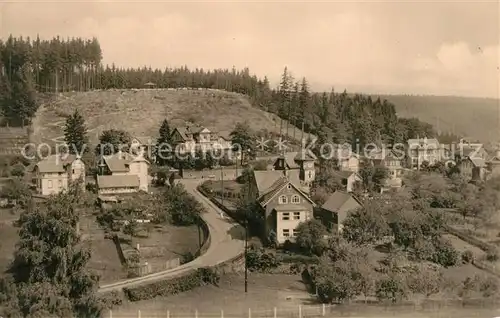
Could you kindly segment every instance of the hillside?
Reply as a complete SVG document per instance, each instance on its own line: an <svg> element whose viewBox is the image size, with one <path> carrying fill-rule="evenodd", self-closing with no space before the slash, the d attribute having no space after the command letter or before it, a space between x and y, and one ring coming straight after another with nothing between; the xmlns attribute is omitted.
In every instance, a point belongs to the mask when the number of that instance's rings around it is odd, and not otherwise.
<svg viewBox="0 0 500 318"><path fill-rule="evenodd" d="M246 97L240 94L211 89L189 90L163 89L121 90L114 89L83 92L74 92L61 94L55 99L46 99L39 109L33 121L33 141L38 143L43 142L49 143L62 141L63 129L65 117L76 109L82 113L86 121L89 132L90 142L95 144L101 131L114 128L125 130L137 137L156 137L162 120L166 117L172 126L185 125L187 121L193 122L219 132L229 133L235 126L237 122L248 121L252 129L258 131L264 129L272 132L279 133L280 127L280 119L275 115L258 109L251 106ZM289 127L289 136L294 137L293 126ZM300 138L301 132L296 128L295 137ZM286 122L282 127L285 135Z"/></svg>
<svg viewBox="0 0 500 318"><path fill-rule="evenodd" d="M398 95L380 95L381 99L386 99L395 105L398 116L405 117L415 117L422 121L432 124L434 128L443 131L455 132L456 134L481 140L485 142L488 141L497 142L500 138L500 129L499 125L500 117L500 101L495 99L487 98L477 98L446 96L420 96Z"/></svg>

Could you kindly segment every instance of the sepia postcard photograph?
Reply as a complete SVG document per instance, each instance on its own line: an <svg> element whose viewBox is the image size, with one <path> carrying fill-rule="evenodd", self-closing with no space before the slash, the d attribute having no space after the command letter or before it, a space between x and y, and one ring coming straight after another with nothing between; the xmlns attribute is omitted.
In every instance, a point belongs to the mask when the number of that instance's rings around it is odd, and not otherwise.
<svg viewBox="0 0 500 318"><path fill-rule="evenodd" d="M0 318L496 318L500 318L500 1L347 0L338 1L206 0L193 1L143 0L0 0Z"/></svg>

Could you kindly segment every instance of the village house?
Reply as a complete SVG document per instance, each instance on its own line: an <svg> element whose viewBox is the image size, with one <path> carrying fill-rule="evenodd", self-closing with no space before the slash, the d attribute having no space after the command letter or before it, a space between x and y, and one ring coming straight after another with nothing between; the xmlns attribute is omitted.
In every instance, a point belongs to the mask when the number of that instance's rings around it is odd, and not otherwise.
<svg viewBox="0 0 500 318"><path fill-rule="evenodd" d="M453 150L456 164L457 164L459 169L462 176L469 180L476 181L485 180L487 163L488 155L485 149L479 144L467 142L462 139L459 144L455 145Z"/></svg>
<svg viewBox="0 0 500 318"><path fill-rule="evenodd" d="M381 192L388 190L392 188L398 188L402 187L402 177L404 173L403 161L405 157L404 151L385 148L380 149L374 149L368 153L367 158L370 164L376 167L381 167L386 168L388 172L388 176L386 180L385 179L385 184L377 185L381 187Z"/></svg>
<svg viewBox="0 0 500 318"><path fill-rule="evenodd" d="M333 178L334 178L342 185L343 189L347 192L353 192L356 188L357 183L362 184L363 179L362 178L357 172L349 171L332 171L331 173Z"/></svg>
<svg viewBox="0 0 500 318"><path fill-rule="evenodd" d="M409 139L407 142L408 151L407 152L407 164L410 169L420 170L421 167L424 162L431 166L436 164L442 160L442 154L443 150L438 140L434 138L429 139L425 137L426 138Z"/></svg>
<svg viewBox="0 0 500 318"><path fill-rule="evenodd" d="M112 194L129 193L141 191L148 192L149 176L148 172L150 164L144 157L144 153L141 152L137 155L132 155L128 153L119 152L109 156L102 156L99 161L98 166L98 174L96 182L100 194Z"/></svg>
<svg viewBox="0 0 500 318"><path fill-rule="evenodd" d="M307 194L300 189L300 181L296 179L292 181L281 171L254 171L252 180L249 191L256 200L260 209L260 213L264 216L264 227L261 234L265 238L273 238L279 246L287 241L293 242L297 235L297 228L299 224L312 218L313 214L314 202L309 198Z"/></svg>
<svg viewBox="0 0 500 318"><path fill-rule="evenodd" d="M154 160L153 155L154 151L153 151L156 145L156 139L151 137L133 137L131 140L131 147L132 153L137 154L141 151L143 151L146 157L149 159Z"/></svg>
<svg viewBox="0 0 500 318"><path fill-rule="evenodd" d="M35 176L36 190L38 194L47 195L57 194L62 192L68 190L70 183L81 179L83 189L85 186L85 164L78 155L58 154L56 155L51 155L38 162L33 169Z"/></svg>
<svg viewBox="0 0 500 318"><path fill-rule="evenodd" d="M485 160L481 158L469 157L463 157L458 161L458 165L460 173L463 177L469 180L478 181L485 179L486 168L486 164Z"/></svg>
<svg viewBox="0 0 500 318"><path fill-rule="evenodd" d="M315 164L315 159L304 151L299 152L291 152L285 153L277 158L273 165L273 169L276 171L283 171L287 175L297 175L300 183L300 188L307 193L309 193L309 189L316 176L314 162Z"/></svg>
<svg viewBox="0 0 500 318"><path fill-rule="evenodd" d="M342 230L342 224L349 213L362 207L362 203L357 198L351 194L343 191L337 191L332 194L329 197L323 205L319 208L315 209L315 217L320 219L330 232L334 234L339 234Z"/></svg>
<svg viewBox="0 0 500 318"><path fill-rule="evenodd" d="M360 168L360 156L348 148L341 147L341 148L334 149L332 154L332 158L335 162L335 169L342 171L348 171L358 173Z"/></svg>
<svg viewBox="0 0 500 318"><path fill-rule="evenodd" d="M173 144L177 147L176 150L180 153L195 153L197 150L206 151L218 150L227 151L231 149L231 140L228 133L223 132L220 134L211 131L207 128L199 126L187 126L183 127L178 127L173 130L171 137Z"/></svg>
<svg viewBox="0 0 500 318"><path fill-rule="evenodd" d="M488 160L486 164L491 177L496 177L500 176L500 149L497 149L495 155Z"/></svg>

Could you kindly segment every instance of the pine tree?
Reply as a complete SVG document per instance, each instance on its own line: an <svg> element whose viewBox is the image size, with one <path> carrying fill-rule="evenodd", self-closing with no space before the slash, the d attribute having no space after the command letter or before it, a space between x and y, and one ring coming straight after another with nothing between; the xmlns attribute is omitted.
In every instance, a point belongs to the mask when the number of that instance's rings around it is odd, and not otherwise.
<svg viewBox="0 0 500 318"><path fill-rule="evenodd" d="M168 152L172 152L173 146L171 143L171 132L169 124L167 120L168 119L164 119L161 126L159 130L159 136L156 147L157 151L157 162L161 165L167 164Z"/></svg>
<svg viewBox="0 0 500 318"><path fill-rule="evenodd" d="M88 151L87 145L88 141L87 130L83 116L75 109L74 113L67 118L65 127L64 131L65 137L65 141L69 148L69 152L72 154L76 154L81 155Z"/></svg>

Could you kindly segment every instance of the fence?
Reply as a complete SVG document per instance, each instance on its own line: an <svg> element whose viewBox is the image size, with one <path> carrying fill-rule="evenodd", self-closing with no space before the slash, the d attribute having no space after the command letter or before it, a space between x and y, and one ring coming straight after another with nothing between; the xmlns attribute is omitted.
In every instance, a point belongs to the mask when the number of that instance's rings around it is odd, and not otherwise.
<svg viewBox="0 0 500 318"><path fill-rule="evenodd" d="M198 311L199 310L185 311L167 310L163 311L141 310L134 312L125 312L118 310L114 312L111 309L105 318L168 318L186 318L190 317L195 318L214 317L214 318L218 317L222 318L227 317L257 318L272 317L276 318L281 317L295 317L299 318L306 317L318 317L327 316L331 311L332 305L321 304L323 305L305 305L282 307L277 307L266 309L254 309L250 308L241 311L237 309L224 311L224 310L208 312Z"/></svg>
<svg viewBox="0 0 500 318"><path fill-rule="evenodd" d="M176 309L154 310L145 308L142 310L111 310L103 315L103 318L224 318L236 317L241 318L283 318L334 317L375 317L380 318L384 317L411 318L420 317L461 318L484 317L493 317L498 316L498 311L493 304L485 307L474 305L464 305L460 302L449 300L451 301L430 301L418 304L412 303L397 305L363 304L358 303L350 305L330 305L326 304L312 305L281 306L279 307L261 309L253 308L243 309L241 305L235 303L235 306L241 308L232 310L228 308L219 310L205 311L193 309Z"/></svg>

